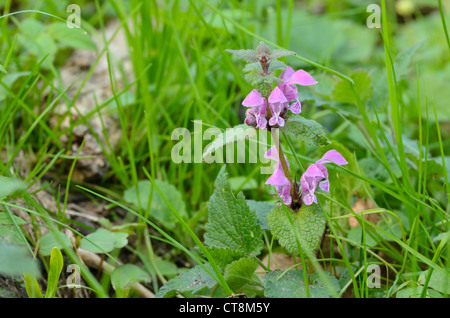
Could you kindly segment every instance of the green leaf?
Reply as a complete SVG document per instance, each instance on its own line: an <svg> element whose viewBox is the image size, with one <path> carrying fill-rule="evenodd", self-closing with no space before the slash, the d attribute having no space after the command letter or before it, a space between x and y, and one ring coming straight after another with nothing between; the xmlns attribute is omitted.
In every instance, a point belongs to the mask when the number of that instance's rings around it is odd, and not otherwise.
<svg viewBox="0 0 450 318"><path fill-rule="evenodd" d="M198 265L186 272L181 274L170 280L164 285L160 289L155 296L157 298L170 298L175 297L177 293L191 292L195 294L200 291L207 288L213 288L218 282L206 272L202 267ZM212 270L209 264L207 264L208 267Z"/></svg>
<svg viewBox="0 0 450 318"><path fill-rule="evenodd" d="M229 178L229 182L232 190L234 191L239 190L246 190L255 189L259 186L258 185L255 179L251 178L249 179L245 176L239 176L235 177Z"/></svg>
<svg viewBox="0 0 450 318"><path fill-rule="evenodd" d="M84 50L96 50L97 46L96 45L87 33L78 28L68 28L66 23L60 22L56 22L51 24L47 27L47 32L58 42L64 46Z"/></svg>
<svg viewBox="0 0 450 318"><path fill-rule="evenodd" d="M229 264L242 258L247 256L244 252L235 250L229 248L207 247L208 250L211 255L214 259L218 266L224 268Z"/></svg>
<svg viewBox="0 0 450 318"><path fill-rule="evenodd" d="M269 47L263 42L261 41L258 46L256 50L258 56L262 57L263 56L270 56L271 51Z"/></svg>
<svg viewBox="0 0 450 318"><path fill-rule="evenodd" d="M61 232L50 232L45 234L40 238L39 243L39 251L42 256L47 256L51 255L53 248L64 249L64 248L68 248L72 246L72 244L69 238Z"/></svg>
<svg viewBox="0 0 450 318"><path fill-rule="evenodd" d="M28 274L24 274L24 279L25 287L27 294L29 298L43 298L42 292L35 276Z"/></svg>
<svg viewBox="0 0 450 318"><path fill-rule="evenodd" d="M348 232L347 237L350 240L358 244L362 244L362 226L358 225L353 228ZM366 230L365 236L366 246L371 247L373 247L377 245L377 240L374 239L372 235L370 235Z"/></svg>
<svg viewBox="0 0 450 318"><path fill-rule="evenodd" d="M350 75L354 82L355 90L357 91L361 101L363 103L370 97L372 90L371 80L369 76L366 71L361 70L355 72ZM346 80L342 80L337 83L334 89L332 94L332 98L334 101L356 105L357 103L350 83Z"/></svg>
<svg viewBox="0 0 450 318"><path fill-rule="evenodd" d="M286 64L280 61L274 60L276 61L272 61L269 66L269 72L271 72L277 70L286 70L287 66Z"/></svg>
<svg viewBox="0 0 450 318"><path fill-rule="evenodd" d="M0 65L0 72L2 72L6 74L8 73L4 66L1 64Z"/></svg>
<svg viewBox="0 0 450 318"><path fill-rule="evenodd" d="M14 192L24 190L26 186L24 182L23 181L11 178L3 177L0 176L0 200L4 199L8 196L14 193Z"/></svg>
<svg viewBox="0 0 450 318"><path fill-rule="evenodd" d="M39 277L40 275L39 267L37 262L33 260L28 250L24 247L6 244L4 244L0 239L0 274L11 276L19 276L27 273L35 277Z"/></svg>
<svg viewBox="0 0 450 318"><path fill-rule="evenodd" d="M299 255L300 253L297 242L297 237L301 247L304 251L306 249L313 252L320 246L322 236L325 230L326 219L318 204L309 205L303 205L297 213L290 210L290 217L293 223L292 226L283 206L276 207L267 215L269 228L271 229L272 233L278 240L281 246L283 246L291 254Z"/></svg>
<svg viewBox="0 0 450 318"><path fill-rule="evenodd" d="M409 287L403 288L396 293L396 298L421 298L421 295L423 290L423 286L418 285L420 286L413 287ZM443 296L439 293L432 289L428 288L426 292L426 297L429 298L442 298Z"/></svg>
<svg viewBox="0 0 450 318"><path fill-rule="evenodd" d="M283 49L275 49L270 52L270 58L273 59L277 59L283 57L295 55L297 54L295 52Z"/></svg>
<svg viewBox="0 0 450 318"><path fill-rule="evenodd" d="M434 269L431 275L430 279L428 283L428 287L433 289L441 293L446 294L450 294L450 267L447 271ZM418 281L418 283L422 285L425 283L426 277L428 273L428 269L420 274Z"/></svg>
<svg viewBox="0 0 450 318"><path fill-rule="evenodd" d="M151 201L150 210L150 216L162 223L167 228L173 230L178 223L176 218L161 196L156 189L154 189ZM124 200L129 203L133 204L145 211L149 203L152 187L151 181L146 180L138 182L138 187L133 186L124 192ZM187 215L186 214L185 204L181 195L175 187L167 182L159 180L154 180L157 186L182 217Z"/></svg>
<svg viewBox="0 0 450 318"><path fill-rule="evenodd" d="M107 253L111 251L116 248L121 248L128 244L128 239L127 241L128 233L118 232L112 232L102 228L99 228L96 232L92 233L81 239L80 248L90 251L94 253ZM92 241L93 243L89 242Z"/></svg>
<svg viewBox="0 0 450 318"><path fill-rule="evenodd" d="M56 293L58 283L60 275L62 271L64 263L63 261L63 257L60 250L56 247L54 247L51 252L50 261L50 265L48 277L47 288L45 295L45 298L54 298Z"/></svg>
<svg viewBox="0 0 450 318"><path fill-rule="evenodd" d="M293 115L286 120L285 127L281 128L283 132L291 136L296 138L298 137L306 143L320 147L328 145L330 143L323 128L320 124L313 120L307 119L299 115Z"/></svg>
<svg viewBox="0 0 450 318"><path fill-rule="evenodd" d="M422 46L427 40L428 39L425 39L412 46L405 49L399 53L395 59L394 68L397 81L398 81L406 77L406 76L409 72L411 68L410 65L413 57L416 53Z"/></svg>
<svg viewBox="0 0 450 318"><path fill-rule="evenodd" d="M276 270L268 273L264 276L264 293L266 297L273 298L305 298L307 297L302 270L290 270L286 272L280 270ZM310 278L310 284L308 285L311 298L330 298L331 296L329 289L324 281L323 283L318 274L313 274ZM331 288L336 292L340 290L339 283L336 278L327 274L329 282L331 283Z"/></svg>
<svg viewBox="0 0 450 318"><path fill-rule="evenodd" d="M256 63L252 63L246 64L246 65L243 70L244 72L257 71L261 72L263 71L261 65L261 63L257 62Z"/></svg>
<svg viewBox="0 0 450 318"><path fill-rule="evenodd" d="M235 261L227 266L225 272L225 277L230 288L235 292L236 292L245 285L250 282L255 271L258 265L253 258L242 258L236 261Z"/></svg>
<svg viewBox="0 0 450 318"><path fill-rule="evenodd" d="M18 245L24 244L24 241L19 230L15 227L14 223L10 218L9 214L5 212L0 212L0 237L6 242ZM19 217L12 215L13 218L17 225L22 225L27 223Z"/></svg>
<svg viewBox="0 0 450 318"><path fill-rule="evenodd" d="M215 183L215 190L208 203L209 219L206 225L205 243L210 247L227 248L252 256L258 255L263 246L261 229L255 212L250 209L245 199L244 195L240 192L235 196L232 191L225 170L225 166L223 166L219 173Z"/></svg>
<svg viewBox="0 0 450 318"><path fill-rule="evenodd" d="M133 264L125 264L114 269L111 275L111 283L113 287L116 291L118 297L126 297L127 293L126 291L130 289L132 284L138 282L149 282L150 278L149 274L137 266Z"/></svg>
<svg viewBox="0 0 450 318"><path fill-rule="evenodd" d="M235 56L245 61L252 63L259 62L258 55L257 57L257 52L253 50L235 50L227 49L226 52L231 53Z"/></svg>
<svg viewBox="0 0 450 318"><path fill-rule="evenodd" d="M269 230L269 228L267 222L267 216L274 207L273 203L262 201L247 200L247 203L251 210L255 211L256 214L258 218L258 221L260 225L262 230Z"/></svg>
<svg viewBox="0 0 450 318"><path fill-rule="evenodd" d="M11 219L9 214L5 212L0 212L0 225L13 225L14 223ZM13 215L12 216L16 224L21 225L26 224L26 222L21 218L17 216Z"/></svg>

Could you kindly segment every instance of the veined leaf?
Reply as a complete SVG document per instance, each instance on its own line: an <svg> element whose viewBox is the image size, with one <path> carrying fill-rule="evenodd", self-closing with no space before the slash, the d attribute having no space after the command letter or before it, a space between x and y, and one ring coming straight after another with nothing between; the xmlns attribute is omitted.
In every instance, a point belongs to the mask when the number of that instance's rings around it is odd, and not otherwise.
<svg viewBox="0 0 450 318"><path fill-rule="evenodd" d="M257 54L257 52L253 50L234 50L228 49L224 51L231 53L235 56L246 61L251 63L258 62L259 60Z"/></svg>
<svg viewBox="0 0 450 318"><path fill-rule="evenodd" d="M196 266L188 271L179 275L174 278L170 280L164 285L160 289L155 296L157 298L170 298L175 297L177 293L190 292L195 293L200 291L206 288L210 288L214 287L217 283L217 281L207 273L205 269L200 266ZM210 264L205 265L210 267Z"/></svg>
<svg viewBox="0 0 450 318"><path fill-rule="evenodd" d="M225 272L225 277L229 286L232 290L236 292L245 285L250 282L253 274L258 266L254 259L250 258L242 258L236 261L235 261L227 266Z"/></svg>
<svg viewBox="0 0 450 318"><path fill-rule="evenodd" d="M224 165L219 173L215 183L215 190L208 203L209 219L206 225L205 243L210 247L227 248L244 254L248 256L254 256L259 254L262 248L261 229L255 212L249 208L244 196L241 192L235 196L232 191L226 176L225 167Z"/></svg>
<svg viewBox="0 0 450 318"><path fill-rule="evenodd" d="M267 273L264 277L264 285L265 289L264 293L266 297L275 298L307 298L303 276L303 270L290 270L284 274L282 270L279 270ZM331 296L327 285L321 280L319 275L313 274L310 278L311 283L308 285L311 298L330 298ZM336 292L340 290L339 282L334 276L328 276L331 286Z"/></svg>
<svg viewBox="0 0 450 318"><path fill-rule="evenodd" d="M321 239L325 229L326 219L318 204L312 204L311 206L303 205L297 213L291 213L290 217L293 223L292 225L287 214L282 206L275 207L267 217L268 219L268 224L273 234L278 240L281 246L283 246L289 253L299 255L300 253L297 242L297 237L303 250L306 249L313 253L320 245Z"/></svg>
<svg viewBox="0 0 450 318"><path fill-rule="evenodd" d="M282 131L289 135L294 137L298 137L305 142L320 147L328 145L330 143L323 128L320 124L313 120L307 119L299 115L294 115L289 117L282 129Z"/></svg>

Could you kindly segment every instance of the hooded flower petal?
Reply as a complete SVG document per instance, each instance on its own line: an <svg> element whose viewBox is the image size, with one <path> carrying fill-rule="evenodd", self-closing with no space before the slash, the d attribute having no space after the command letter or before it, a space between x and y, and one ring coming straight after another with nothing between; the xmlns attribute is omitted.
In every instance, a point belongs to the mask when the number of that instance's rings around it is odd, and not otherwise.
<svg viewBox="0 0 450 318"><path fill-rule="evenodd" d="M317 203L317 199L314 193L318 186L322 190L329 193L329 186L328 173L327 169L324 164L333 162L339 165L344 165L348 163L343 157L340 153L335 150L331 150L324 154L324 156L314 164L309 166L301 178L302 195L304 203L308 205L312 204L313 201Z"/></svg>
<svg viewBox="0 0 450 318"><path fill-rule="evenodd" d="M281 90L287 101L295 100L298 99L299 94L298 92L298 88L294 85L285 83L281 83L276 86Z"/></svg>
<svg viewBox="0 0 450 318"><path fill-rule="evenodd" d="M275 172L269 178L265 184L274 185L284 204L289 205L292 203L292 198L290 192L291 185L288 178L285 176L284 171L280 162L278 151L276 146L272 146L267 152L264 157L271 159L278 163L274 166ZM289 164L286 159L287 166L289 167Z"/></svg>
<svg viewBox="0 0 450 318"><path fill-rule="evenodd" d="M284 185L280 186L276 186L276 189L280 196L282 200L285 205L290 205L292 202L292 198L290 194L290 188L291 186L289 182L288 182Z"/></svg>
<svg viewBox="0 0 450 318"><path fill-rule="evenodd" d="M285 71L283 71L279 78L283 80L285 82L283 83L292 84L296 84L304 86L312 85L317 84L317 82L310 74L303 70L294 71L291 67L287 67Z"/></svg>
<svg viewBox="0 0 450 318"><path fill-rule="evenodd" d="M328 163L332 162L339 165L345 165L349 163L343 157L340 153L335 150L331 150L326 153L325 153L321 159L316 162L316 164L321 164Z"/></svg>
<svg viewBox="0 0 450 318"><path fill-rule="evenodd" d="M288 101L282 91L277 85L271 93L268 99L269 103L269 104L276 103L284 103L288 102Z"/></svg>
<svg viewBox="0 0 450 318"><path fill-rule="evenodd" d="M311 164L302 176L300 182L302 190L302 197L305 204L309 206L313 202L317 203L317 198L314 193L320 180L321 180L325 177L323 173L319 167L314 164Z"/></svg>
<svg viewBox="0 0 450 318"><path fill-rule="evenodd" d="M243 106L250 107L260 106L260 105L264 104L265 100L259 92L255 89L248 94L242 103Z"/></svg>
<svg viewBox="0 0 450 318"><path fill-rule="evenodd" d="M275 171L269 178L266 182L266 184L270 185L279 186L283 186L287 183L289 183L289 181L285 175L283 169L278 168Z"/></svg>
<svg viewBox="0 0 450 318"><path fill-rule="evenodd" d="M304 86L307 86L317 84L317 82L310 74L303 70L299 70L292 74L292 75L286 83L291 84L296 84Z"/></svg>

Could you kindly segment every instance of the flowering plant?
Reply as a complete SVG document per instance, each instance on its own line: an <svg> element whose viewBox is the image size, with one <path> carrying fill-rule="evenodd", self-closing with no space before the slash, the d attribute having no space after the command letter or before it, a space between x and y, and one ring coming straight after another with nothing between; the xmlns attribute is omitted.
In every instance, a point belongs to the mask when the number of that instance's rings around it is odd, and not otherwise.
<svg viewBox="0 0 450 318"><path fill-rule="evenodd" d="M248 108L246 112L245 123L258 129L266 129L270 131L275 128L284 128L290 112L296 115L301 113L302 109L297 85L304 86L314 85L318 83L309 73L303 70L295 71L277 58L296 54L286 50L271 50L261 41L256 51L246 50L227 50L250 63L243 70L249 72L246 77L255 87L243 100L242 105ZM308 167L301 177L299 186L291 176L289 163L279 143L268 150L264 157L275 161L274 172L265 183L274 186L282 202L287 206L296 209L303 205L319 204L315 192L318 187L325 192L329 192L328 171L324 164L333 163L344 166L347 162L340 153L335 150L328 151L320 160ZM278 78L273 75L275 70L283 70Z"/></svg>

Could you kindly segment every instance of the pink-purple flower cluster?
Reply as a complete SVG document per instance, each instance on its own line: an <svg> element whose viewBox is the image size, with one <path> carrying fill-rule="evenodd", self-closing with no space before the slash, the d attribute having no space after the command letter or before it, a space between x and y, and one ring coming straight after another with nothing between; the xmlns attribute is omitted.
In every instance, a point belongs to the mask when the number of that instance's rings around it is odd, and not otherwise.
<svg viewBox="0 0 450 318"><path fill-rule="evenodd" d="M283 127L285 123L285 116L288 110L295 114L301 113L301 104L299 100L299 95L297 85L307 86L316 84L317 82L310 74L303 70L294 71L291 67L287 67L279 77L282 82L277 85L271 92L267 100L257 89L252 90L243 101L242 105L249 108L246 112L245 124L265 130L268 126Z"/></svg>
<svg viewBox="0 0 450 318"><path fill-rule="evenodd" d="M276 146L272 146L264 156L277 162L274 166L275 172L269 178L266 182L266 184L275 186L275 187L285 205L290 205L292 202L292 197L290 193L291 188L291 184L289 180L285 175ZM285 156L285 161L289 169L289 164Z"/></svg>
<svg viewBox="0 0 450 318"><path fill-rule="evenodd" d="M324 164L333 162L338 165L344 165L349 164L337 150L330 150L319 160L316 163L309 166L300 179L301 190L301 195L303 203L310 206L313 202L317 204L318 202L315 192L318 186L322 190L329 193L329 187L328 172ZM291 184L288 178L287 178L281 165L279 155L276 146L273 146L264 156L277 162L274 167L275 171L266 182L267 185L274 185L284 204L289 205L293 202L291 191ZM285 160L288 168L290 167L285 156Z"/></svg>
<svg viewBox="0 0 450 318"><path fill-rule="evenodd" d="M335 150L330 150L319 160L314 164L310 165L302 176L300 181L302 192L302 196L303 202L307 205L311 205L313 202L317 204L317 198L315 194L315 190L317 189L317 186L325 192L329 192L329 186L328 173L327 169L324 164L332 162L339 165L344 165L348 164L341 154Z"/></svg>

